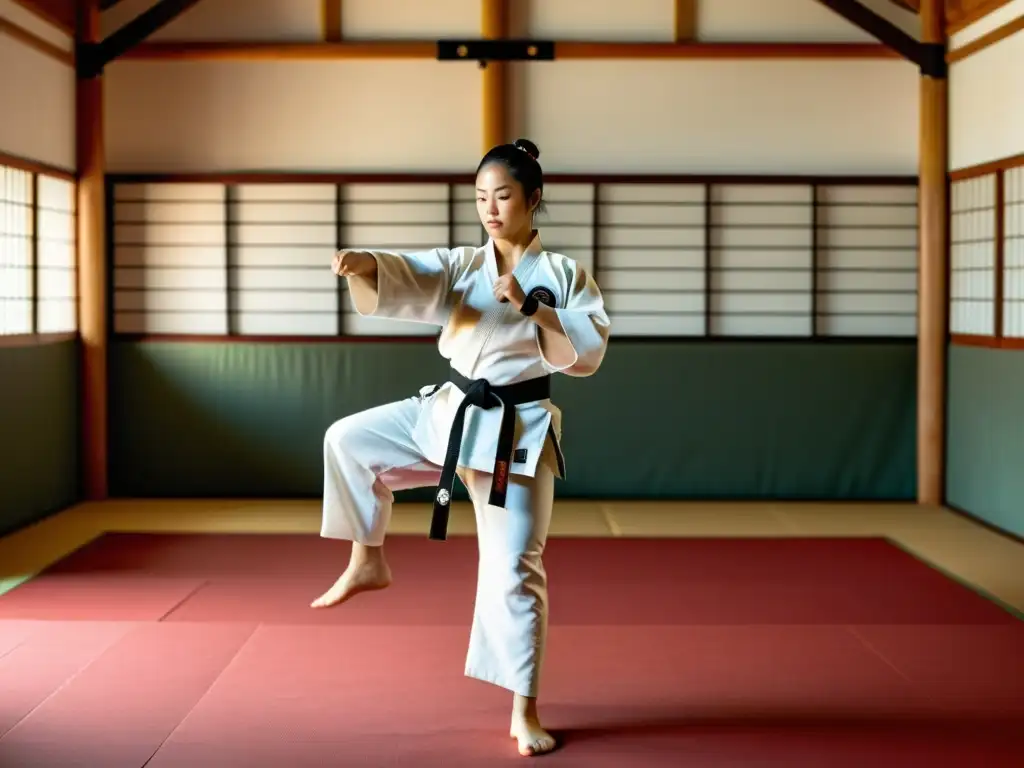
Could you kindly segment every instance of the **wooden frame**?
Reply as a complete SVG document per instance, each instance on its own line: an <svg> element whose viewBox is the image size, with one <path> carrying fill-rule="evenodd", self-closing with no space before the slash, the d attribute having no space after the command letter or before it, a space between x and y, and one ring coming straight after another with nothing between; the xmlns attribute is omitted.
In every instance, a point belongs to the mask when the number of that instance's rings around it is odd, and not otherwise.
<svg viewBox="0 0 1024 768"><path fill-rule="evenodd" d="M591 226L594 231L594 269L600 268L597 231L601 226L599 214L601 186L620 184L658 185L702 184L706 191L713 185L748 184L810 187L812 198L812 236L811 249L812 301L811 334L804 336L722 336L710 332L691 336L636 336L620 339L616 343L772 343L805 344L898 343L911 341L911 336L833 336L818 333L816 292L819 267L818 208L822 203L817 188L824 186L916 186L916 177L910 176L740 175L568 174L545 174L545 184L585 184L594 186L594 215ZM120 184L198 183L231 185L260 183L271 184L330 184L339 186L335 200L341 200L340 189L347 184L370 183L390 184L421 183L448 185L449 231L456 223L451 215L455 186L473 183L474 174L371 174L329 173L241 173L109 174L106 179L108 199L112 199L114 187ZM321 335L308 336L286 335L186 334L114 333L114 309L111 302L108 306L107 322L111 338L118 341L208 343L419 343L436 344L436 335L415 336ZM710 195L705 195L705 214L704 263L706 269L711 263L711 239L712 217L707 214L713 203ZM706 324L712 312L710 270L706 270L704 314ZM106 260L108 281L113 279L114 256L112 238L108 238ZM335 247L341 247L341 222ZM108 226L112 226L112 210L108 216Z"/></svg>
<svg viewBox="0 0 1024 768"><path fill-rule="evenodd" d="M946 460L947 343L949 326L948 277L949 250L948 245L949 209L947 177L949 120L948 97L948 68L943 60L940 67L933 61L920 69L919 88L918 307L917 384L917 500L919 504L938 505L945 499ZM944 0L920 0L921 40L923 49L944 55L946 48Z"/></svg>
<svg viewBox="0 0 1024 768"><path fill-rule="evenodd" d="M74 171L22 157L0 152L0 164L9 167L35 174L49 175L67 181L77 182L77 175Z"/></svg>
<svg viewBox="0 0 1024 768"><path fill-rule="evenodd" d="M76 174L68 170L0 152L0 165L29 173L32 177L33 198L32 211L34 220L33 229L31 270L33 274L32 332L23 334L0 334L0 347L5 348L13 347L36 346L75 339L80 335L78 331L51 333L38 333L39 290L38 275L39 216L38 176L48 176L77 184ZM76 290L76 313L79 298ZM77 270L77 237L75 255ZM77 225L77 205L74 217Z"/></svg>
<svg viewBox="0 0 1024 768"><path fill-rule="evenodd" d="M503 61L491 61L486 63L481 72L481 135L482 143L481 154L488 152L491 148L512 140L509 135L510 129L511 98L509 92L509 76L507 63ZM510 31L511 13L510 0L481 0L481 39L507 39Z"/></svg>
<svg viewBox="0 0 1024 768"><path fill-rule="evenodd" d="M97 77L106 65L114 61L197 4L201 0L159 0L106 37L101 39L99 33L91 35L95 40L78 40L77 67L81 76L88 78Z"/></svg>
<svg viewBox="0 0 1024 768"><path fill-rule="evenodd" d="M76 164L78 173L77 198L77 222L80 359L80 443L82 496L85 501L104 500L108 494L108 353L109 341L105 319L108 300L105 253L105 196L104 177L106 164L103 113L103 77L101 72L90 72L86 77L79 67L77 73L75 99ZM77 45L82 46L99 46L101 38L99 0L78 0Z"/></svg>
<svg viewBox="0 0 1024 768"><path fill-rule="evenodd" d="M296 61L329 60L420 59L436 60L437 41L348 41L338 43L225 42L160 42L142 43L121 56L118 60ZM659 59L778 59L900 59L899 54L879 43L756 43L752 42L688 43L562 41L554 43L558 60Z"/></svg>
<svg viewBox="0 0 1024 768"><path fill-rule="evenodd" d="M994 272L994 323L992 336L949 333L950 344L961 346L973 346L990 348L1024 350L1024 337L1005 337L1003 333L1003 309L1005 286L1005 185L1004 181L1005 171L1024 166L1024 154L954 171L949 173L949 182L955 182L990 175L994 176L995 191L994 220L994 245L995 249ZM952 277L952 263L949 267L950 281Z"/></svg>
<svg viewBox="0 0 1024 768"><path fill-rule="evenodd" d="M817 0L820 4L824 5L847 21L899 53L902 57L914 63L923 71L943 68L946 64L942 57L933 58L934 41L924 40L920 41L887 19L857 0ZM945 53L940 42L939 54Z"/></svg>

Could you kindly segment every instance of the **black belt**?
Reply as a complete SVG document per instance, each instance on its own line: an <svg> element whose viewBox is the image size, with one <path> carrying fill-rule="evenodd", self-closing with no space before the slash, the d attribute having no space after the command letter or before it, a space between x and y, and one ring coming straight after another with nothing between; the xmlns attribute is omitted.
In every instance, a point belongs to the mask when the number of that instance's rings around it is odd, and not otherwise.
<svg viewBox="0 0 1024 768"><path fill-rule="evenodd" d="M435 497L429 539L446 540L452 492L463 435L466 410L471 405L485 410L503 408L489 500L489 504L500 507L505 505L509 466L513 451L516 405L548 399L550 395L550 376L540 377L505 386L493 386L485 379L471 380L452 369L448 380L465 394L456 411L452 425L445 459Z"/></svg>

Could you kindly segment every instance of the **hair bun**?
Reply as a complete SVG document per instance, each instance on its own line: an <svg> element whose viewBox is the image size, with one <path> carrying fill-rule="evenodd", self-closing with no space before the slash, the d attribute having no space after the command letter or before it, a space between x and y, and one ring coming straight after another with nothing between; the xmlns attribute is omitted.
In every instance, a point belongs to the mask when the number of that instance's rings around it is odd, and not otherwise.
<svg viewBox="0 0 1024 768"><path fill-rule="evenodd" d="M531 141L520 137L513 142L513 146L529 154L534 160L539 160L540 152L537 146Z"/></svg>

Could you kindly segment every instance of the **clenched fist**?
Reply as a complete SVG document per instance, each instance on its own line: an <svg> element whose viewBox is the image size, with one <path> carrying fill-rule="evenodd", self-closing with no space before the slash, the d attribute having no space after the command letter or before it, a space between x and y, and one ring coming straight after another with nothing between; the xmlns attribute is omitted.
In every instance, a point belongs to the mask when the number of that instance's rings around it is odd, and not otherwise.
<svg viewBox="0 0 1024 768"><path fill-rule="evenodd" d="M366 277L372 275L376 272L376 261L370 253L356 251L339 251L334 256L332 262L332 271L337 275L343 277Z"/></svg>
<svg viewBox="0 0 1024 768"><path fill-rule="evenodd" d="M515 277L511 274L507 274L502 276L494 283L493 288L494 295L499 301L511 303L517 310L521 309L526 297L520 285Z"/></svg>

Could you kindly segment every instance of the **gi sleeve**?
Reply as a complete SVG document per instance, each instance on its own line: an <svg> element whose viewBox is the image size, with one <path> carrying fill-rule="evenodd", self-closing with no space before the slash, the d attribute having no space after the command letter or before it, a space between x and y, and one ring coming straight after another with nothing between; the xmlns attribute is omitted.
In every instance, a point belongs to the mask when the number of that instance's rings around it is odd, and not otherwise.
<svg viewBox="0 0 1024 768"><path fill-rule="evenodd" d="M400 254L380 251L366 251L375 259L377 267L376 286L364 278L350 278L348 282L354 308L362 316L401 320L442 326L446 323L449 311L448 299L456 278L459 259L457 251L441 248L426 251Z"/></svg>
<svg viewBox="0 0 1024 768"><path fill-rule="evenodd" d="M610 330L610 320L606 312L600 290L595 280L584 270L576 264L569 282L567 299L564 307L559 307L554 310L560 322L572 351L572 361L565 365L555 364L545 356L540 336L543 331L538 327L538 341L544 366L551 372L560 372L573 376L586 377L596 372L605 356Z"/></svg>

